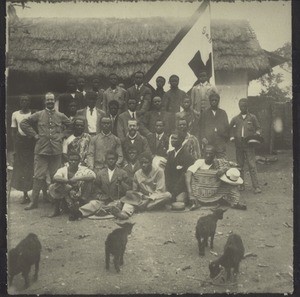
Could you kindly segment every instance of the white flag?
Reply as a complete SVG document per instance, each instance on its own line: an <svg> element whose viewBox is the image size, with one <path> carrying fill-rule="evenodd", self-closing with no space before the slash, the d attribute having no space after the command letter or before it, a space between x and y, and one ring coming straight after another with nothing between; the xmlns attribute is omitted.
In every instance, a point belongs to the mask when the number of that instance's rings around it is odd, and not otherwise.
<svg viewBox="0 0 300 297"><path fill-rule="evenodd" d="M213 67L212 44L210 25L210 8L208 0L204 0L195 13L188 22L186 26L182 28L171 43L162 54L157 61L145 75L145 80L149 82L149 84L155 87L155 81L158 76L163 76L167 81L172 74L178 75L180 79L179 88L187 92L192 88L198 77L198 74L202 71L206 71L209 78L210 78L209 82L214 85L215 84Z"/></svg>

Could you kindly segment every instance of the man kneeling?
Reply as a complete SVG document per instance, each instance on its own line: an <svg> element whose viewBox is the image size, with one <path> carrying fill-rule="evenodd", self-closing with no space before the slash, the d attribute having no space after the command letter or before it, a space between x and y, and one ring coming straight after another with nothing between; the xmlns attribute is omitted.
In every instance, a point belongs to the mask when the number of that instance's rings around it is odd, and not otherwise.
<svg viewBox="0 0 300 297"><path fill-rule="evenodd" d="M124 204L122 211L113 214L120 219L126 219L133 214L135 210L143 211L144 210L151 210L156 209L164 205L171 200L171 194L166 191L164 171L159 167L152 167L152 157L149 153L145 152L140 155L140 164L141 168L134 174L133 183L133 190L127 191L126 196L120 199Z"/></svg>
<svg viewBox="0 0 300 297"><path fill-rule="evenodd" d="M189 199L192 204L190 211L200 207L200 203L212 203L221 200L225 200L232 208L244 210L247 209L246 205L239 203L240 194L238 189L238 185L242 185L243 181L240 177L240 171L236 168L231 168L237 165L224 159L215 159L215 150L213 146L207 145L204 153L205 159L199 159L191 166L187 169L186 176L186 185Z"/></svg>
<svg viewBox="0 0 300 297"><path fill-rule="evenodd" d="M84 203L83 194L85 186L87 185L86 182L93 181L96 177L95 173L91 170L84 166L79 166L81 159L80 155L75 152L71 152L68 157L68 164L57 171L53 177L54 183L50 185L49 189L49 193L54 202L54 212L48 217L57 217L60 213L60 205L62 201L66 202L68 208L71 213L73 209Z"/></svg>

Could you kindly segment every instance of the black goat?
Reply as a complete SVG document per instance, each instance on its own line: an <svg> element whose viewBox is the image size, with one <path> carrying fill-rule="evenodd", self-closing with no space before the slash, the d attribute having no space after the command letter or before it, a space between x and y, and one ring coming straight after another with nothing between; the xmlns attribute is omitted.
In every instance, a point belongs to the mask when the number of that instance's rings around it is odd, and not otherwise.
<svg viewBox="0 0 300 297"><path fill-rule="evenodd" d="M131 223L125 222L127 223L120 224L116 224L123 228L114 229L107 237L105 244L106 267L107 270L109 270L110 255L111 253L114 257L114 266L117 272L120 272L120 268L124 263L124 262L123 258L127 243L127 238L130 233L131 235L132 228L135 223Z"/></svg>
<svg viewBox="0 0 300 297"><path fill-rule="evenodd" d="M35 268L34 281L36 281L38 277L40 257L42 247L37 235L33 233L29 233L27 237L20 242L17 246L9 251L8 256L8 275L9 285L11 285L13 280L14 276L21 272L25 282L25 288L29 287L29 281L28 276L32 265L34 264Z"/></svg>
<svg viewBox="0 0 300 297"><path fill-rule="evenodd" d="M206 216L200 217L197 223L196 229L196 233L195 235L198 241L199 253L200 257L205 255L205 249L208 245L208 240L209 236L211 238L210 243L210 248L213 249L213 243L214 237L216 230L217 222L219 219L223 219L223 214L227 209L224 210L219 208L211 211L213 212L213 213Z"/></svg>
<svg viewBox="0 0 300 297"><path fill-rule="evenodd" d="M240 236L236 234L231 234L228 238L226 243L224 247L224 251L222 256L221 256L216 260L212 262L211 261L209 265L210 275L211 278L215 278L220 272L221 270L221 266L225 268L226 273L227 281L231 278L231 270L233 267L233 271L236 275L239 271L239 265L244 256L244 248L242 240Z"/></svg>

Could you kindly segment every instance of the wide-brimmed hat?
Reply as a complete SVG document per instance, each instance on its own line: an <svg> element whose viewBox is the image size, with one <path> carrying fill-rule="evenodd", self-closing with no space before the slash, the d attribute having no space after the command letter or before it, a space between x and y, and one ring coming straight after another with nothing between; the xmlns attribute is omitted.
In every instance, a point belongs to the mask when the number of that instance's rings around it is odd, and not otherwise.
<svg viewBox="0 0 300 297"><path fill-rule="evenodd" d="M252 135L245 138L246 143L252 145L252 144L255 145L260 144L264 142L264 140L262 136L258 134L254 134L256 135Z"/></svg>
<svg viewBox="0 0 300 297"><path fill-rule="evenodd" d="M240 171L238 169L234 168L231 168L227 170L220 178L223 182L233 185L239 185L243 184L243 180L240 176Z"/></svg>

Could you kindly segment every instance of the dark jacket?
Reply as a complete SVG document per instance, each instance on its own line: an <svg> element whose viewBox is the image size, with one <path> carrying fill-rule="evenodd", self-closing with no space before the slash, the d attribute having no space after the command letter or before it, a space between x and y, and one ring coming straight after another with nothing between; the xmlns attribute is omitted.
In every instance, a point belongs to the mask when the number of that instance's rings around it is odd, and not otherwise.
<svg viewBox="0 0 300 297"><path fill-rule="evenodd" d="M175 150L169 152L167 157L167 161L165 169L166 184L167 190L172 194L173 198L183 192L186 192L185 175L186 172L189 167L194 164L194 159L185 149L181 149L175 158Z"/></svg>
<svg viewBox="0 0 300 297"><path fill-rule="evenodd" d="M223 145L229 140L229 125L227 113L223 109L217 108L215 116L213 113L211 108L209 108L203 112L201 119L201 139L206 138L209 144L216 146Z"/></svg>
<svg viewBox="0 0 300 297"><path fill-rule="evenodd" d="M157 140L156 133L151 133L147 138L150 149L153 155L161 156L165 158L167 157L167 152L169 145L169 137L165 132L159 141Z"/></svg>
<svg viewBox="0 0 300 297"><path fill-rule="evenodd" d="M127 174L123 169L116 167L115 166L115 170L112 176L111 182L110 180L109 182L108 169L104 168L99 171L97 175L96 180L95 182L98 187L97 196L98 199L102 201L111 200L115 200L119 199L126 194L126 191L130 189L130 181ZM118 177L122 178L122 182L118 182Z"/></svg>
<svg viewBox="0 0 300 297"><path fill-rule="evenodd" d="M139 90L138 90L135 85L127 89L127 100L130 99L136 99L136 100L138 103L137 112L138 110L141 115L148 111L150 108L152 96L152 92L150 88L149 88L144 85L143 84Z"/></svg>
<svg viewBox="0 0 300 297"><path fill-rule="evenodd" d="M83 108L85 109L78 110L76 114L76 117L80 117L84 119L85 121L85 133L89 133L88 129L88 125L86 117L87 108ZM95 107L95 108L97 112L97 123L96 130L97 128L96 134L100 133L100 124L101 118L105 116L105 115L104 111L101 110Z"/></svg>
<svg viewBox="0 0 300 297"><path fill-rule="evenodd" d="M248 112L244 120L241 114L240 114L236 116L231 120L230 125L230 137L235 137L235 141L238 146L242 144L242 127L244 127L244 138L249 137L247 136L252 136L257 133L261 133L261 130L260 125L255 115L249 113Z"/></svg>
<svg viewBox="0 0 300 297"><path fill-rule="evenodd" d="M77 104L77 110L87 107L85 106L87 105L84 97L82 93L76 92L74 97L69 93L65 93L58 96L59 107L59 111L69 116L68 111L68 107L70 103L70 102L75 101Z"/></svg>
<svg viewBox="0 0 300 297"><path fill-rule="evenodd" d="M157 120L160 119L164 121L165 123L165 131L167 134L171 134L175 128L175 121L174 116L172 113L164 111L151 110L144 114L142 118L142 122L144 126L143 128L144 128L146 135L144 136L149 136L147 135L151 133L155 133L155 125Z"/></svg>
<svg viewBox="0 0 300 297"><path fill-rule="evenodd" d="M137 134L133 143L131 141L128 135L125 138L122 142L122 146L124 157L127 161L128 159L128 148L133 145L137 148L137 154L139 155L143 152L147 152L151 154L151 151L149 147L147 139L138 133Z"/></svg>

